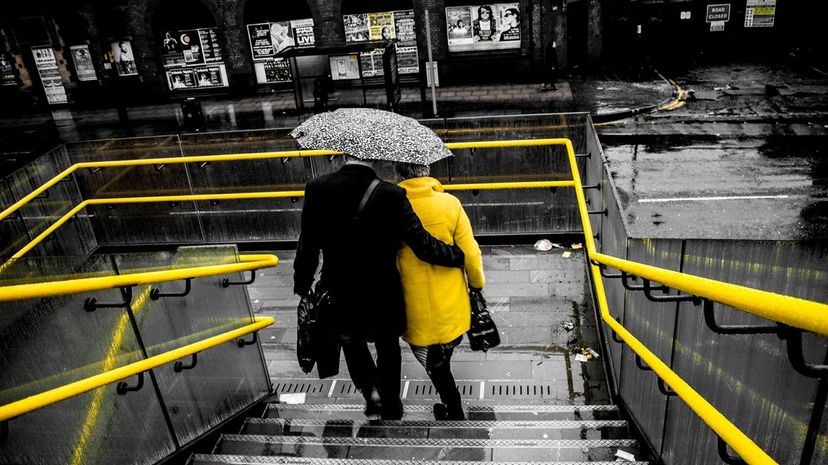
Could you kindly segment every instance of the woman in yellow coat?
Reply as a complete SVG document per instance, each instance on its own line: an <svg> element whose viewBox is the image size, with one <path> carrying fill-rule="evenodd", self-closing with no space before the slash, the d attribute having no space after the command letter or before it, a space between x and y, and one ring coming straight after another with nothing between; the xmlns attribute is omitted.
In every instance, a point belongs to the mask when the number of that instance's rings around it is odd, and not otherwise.
<svg viewBox="0 0 828 465"><path fill-rule="evenodd" d="M462 407L460 395L450 369L450 361L454 348L462 341L462 335L470 329L470 303L467 287L479 291L485 284L481 252L473 234L469 219L457 197L444 193L441 183L430 176L429 166L400 163L396 166L398 175L404 180L399 185L406 189L408 198L426 230L436 238L450 245L457 245L465 254L464 269L442 267L431 265L418 259L409 247L403 247L398 255L398 266L402 280L406 308L407 328L402 338L409 343L416 358L425 368L440 396L442 402L434 406L435 418L439 420L461 420L465 418Z"/></svg>

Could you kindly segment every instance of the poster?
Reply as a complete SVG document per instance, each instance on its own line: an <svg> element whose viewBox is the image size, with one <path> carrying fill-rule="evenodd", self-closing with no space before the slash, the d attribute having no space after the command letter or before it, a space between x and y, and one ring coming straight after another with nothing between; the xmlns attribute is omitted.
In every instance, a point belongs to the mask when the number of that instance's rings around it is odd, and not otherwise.
<svg viewBox="0 0 828 465"><path fill-rule="evenodd" d="M55 104L68 103L68 100L51 46L43 47L32 47L32 52L39 74L46 98L49 104Z"/></svg>
<svg viewBox="0 0 828 465"><path fill-rule="evenodd" d="M223 62L223 53L218 29L209 28L207 29L198 29L198 33L202 48L203 61L206 63L214 63Z"/></svg>
<svg viewBox="0 0 828 465"><path fill-rule="evenodd" d="M447 31L449 51L453 52L516 49L520 49L520 29L521 17L518 3L503 3L499 4L476 5L451 7L446 8Z"/></svg>
<svg viewBox="0 0 828 465"><path fill-rule="evenodd" d="M166 74L170 90L179 90L227 87L228 83L225 66L224 64L218 64L192 68L185 67L167 70Z"/></svg>
<svg viewBox="0 0 828 465"><path fill-rule="evenodd" d="M297 48L298 47L311 47L315 46L315 37L313 29L313 19L303 19L299 20L293 20L290 22Z"/></svg>
<svg viewBox="0 0 828 465"><path fill-rule="evenodd" d="M367 41L369 37L368 15L366 14L343 15L345 38L346 43L347 42Z"/></svg>
<svg viewBox="0 0 828 465"><path fill-rule="evenodd" d="M384 49L380 48L369 52L360 52L360 58L362 73L362 77L367 77L384 76L384 71L382 58Z"/></svg>
<svg viewBox="0 0 828 465"><path fill-rule="evenodd" d="M270 37L270 23L264 23L260 24L251 24L247 26L252 56L253 60L264 59L274 57L276 52Z"/></svg>
<svg viewBox="0 0 828 465"><path fill-rule="evenodd" d="M331 72L331 76L332 80L345 80L360 79L358 55L342 55L340 56L329 56L329 61Z"/></svg>
<svg viewBox="0 0 828 465"><path fill-rule="evenodd" d="M287 58L273 58L266 61L262 61L254 62L254 67L257 83L262 84L267 84L283 82L290 82L292 78L290 63Z"/></svg>
<svg viewBox="0 0 828 465"><path fill-rule="evenodd" d="M752 27L756 28L765 27L774 27L776 0L746 0L745 20L744 27Z"/></svg>
<svg viewBox="0 0 828 465"><path fill-rule="evenodd" d="M396 51L398 63L398 72L401 74L414 74L419 73L419 58L418 56L414 10L393 11L397 38Z"/></svg>
<svg viewBox="0 0 828 465"><path fill-rule="evenodd" d="M88 45L79 45L75 46L70 46L70 52L79 81L96 81L97 77L91 55Z"/></svg>
<svg viewBox="0 0 828 465"><path fill-rule="evenodd" d="M162 47L161 57L165 68L188 66L197 66L209 63L215 63L223 61L223 55L219 31L212 28L207 28L165 32L161 41Z"/></svg>
<svg viewBox="0 0 828 465"><path fill-rule="evenodd" d="M394 17L393 12L379 12L375 13L367 13L368 20L369 38L371 40L391 40L396 38L396 32L394 24Z"/></svg>
<svg viewBox="0 0 828 465"><path fill-rule="evenodd" d="M115 67L119 76L132 76L138 74L137 67L131 45L130 41L126 40L111 42L111 49Z"/></svg>
<svg viewBox="0 0 828 465"><path fill-rule="evenodd" d="M419 73L419 65L418 54L416 46L405 47L399 46L396 49L398 72L401 74Z"/></svg>
<svg viewBox="0 0 828 465"><path fill-rule="evenodd" d="M0 53L0 86L13 86L17 85L16 78L14 70L14 62L11 57L4 53Z"/></svg>

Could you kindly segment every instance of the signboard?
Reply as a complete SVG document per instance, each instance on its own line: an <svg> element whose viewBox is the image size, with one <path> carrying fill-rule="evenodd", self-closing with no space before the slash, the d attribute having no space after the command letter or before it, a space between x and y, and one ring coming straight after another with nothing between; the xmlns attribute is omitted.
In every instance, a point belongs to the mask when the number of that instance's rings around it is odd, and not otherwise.
<svg viewBox="0 0 828 465"><path fill-rule="evenodd" d="M57 104L68 103L68 99L60 75L54 53L50 45L41 47L32 47L32 52L39 74L46 98L49 104Z"/></svg>
<svg viewBox="0 0 828 465"><path fill-rule="evenodd" d="M290 48L308 48L316 46L312 19L301 19L288 21L251 24L247 25L248 34L257 82L261 84L268 84L282 82L290 82L292 78L289 62L285 59L277 57L284 51Z"/></svg>
<svg viewBox="0 0 828 465"><path fill-rule="evenodd" d="M729 21L731 5L729 4L712 4L706 6L706 22L725 21L723 22Z"/></svg>
<svg viewBox="0 0 828 465"><path fill-rule="evenodd" d="M192 68L187 67L171 69L166 72L168 83L169 90L182 90L212 88L224 87L228 87L228 82L225 65L222 63Z"/></svg>
<svg viewBox="0 0 828 465"><path fill-rule="evenodd" d="M713 21L711 22L710 23L710 31L713 32L720 32L725 30L725 21Z"/></svg>
<svg viewBox="0 0 828 465"><path fill-rule="evenodd" d="M747 0L745 14L745 20L744 27L774 27L776 0Z"/></svg>
<svg viewBox="0 0 828 465"><path fill-rule="evenodd" d="M14 71L14 62L11 57L4 53L0 53L0 86L13 86L17 85L16 78Z"/></svg>
<svg viewBox="0 0 828 465"><path fill-rule="evenodd" d="M96 81L97 78L94 66L88 45L79 45L75 46L70 46L70 52L79 81Z"/></svg>
<svg viewBox="0 0 828 465"><path fill-rule="evenodd" d="M521 44L520 24L521 20L518 2L497 4L477 5L446 7L447 32L449 52L485 51L511 49L519 49Z"/></svg>
<svg viewBox="0 0 828 465"><path fill-rule="evenodd" d="M126 40L117 41L111 42L111 51L117 73L120 76L133 76L138 74L135 60L130 41Z"/></svg>
<svg viewBox="0 0 828 465"><path fill-rule="evenodd" d="M331 76L332 80L347 80L358 79L360 78L359 69L359 59L357 55L353 54L353 55L329 56L329 61L331 72Z"/></svg>
<svg viewBox="0 0 828 465"><path fill-rule="evenodd" d="M285 58L274 58L264 61L253 62L257 81L260 84L266 84L292 81L292 75L289 61Z"/></svg>
<svg viewBox="0 0 828 465"><path fill-rule="evenodd" d="M223 62L223 54L219 32L215 29L207 28L165 32L162 41L162 60L165 68L202 65L209 63Z"/></svg>
<svg viewBox="0 0 828 465"><path fill-rule="evenodd" d="M396 11L343 15L343 22L345 26L346 42L356 42L372 40L395 40L398 70L400 74L415 74L420 72L414 10L400 10ZM369 52L361 52L362 72L363 77L384 76L382 57L385 49L378 48Z"/></svg>

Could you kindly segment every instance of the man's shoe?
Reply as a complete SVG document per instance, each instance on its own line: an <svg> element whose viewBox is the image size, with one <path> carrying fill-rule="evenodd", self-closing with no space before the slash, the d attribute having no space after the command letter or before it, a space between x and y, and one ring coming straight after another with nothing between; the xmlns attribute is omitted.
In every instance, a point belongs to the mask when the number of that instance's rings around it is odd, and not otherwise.
<svg viewBox="0 0 828 465"><path fill-rule="evenodd" d="M403 406L401 401L397 401L396 405L384 406L382 410L381 415L382 420L399 420L402 418L404 411Z"/></svg>
<svg viewBox="0 0 828 465"><path fill-rule="evenodd" d="M453 421L462 421L466 419L461 403L456 405L448 406L446 416L446 420Z"/></svg>
<svg viewBox="0 0 828 465"><path fill-rule="evenodd" d="M377 418L381 415L382 411L382 405L380 396L377 390L374 387L369 394L365 396L366 402L366 406L364 412L366 417L373 418L371 417Z"/></svg>
<svg viewBox="0 0 828 465"><path fill-rule="evenodd" d="M433 412L435 420L442 421L447 420L448 414L448 409L446 405L441 403L437 403L433 405Z"/></svg>

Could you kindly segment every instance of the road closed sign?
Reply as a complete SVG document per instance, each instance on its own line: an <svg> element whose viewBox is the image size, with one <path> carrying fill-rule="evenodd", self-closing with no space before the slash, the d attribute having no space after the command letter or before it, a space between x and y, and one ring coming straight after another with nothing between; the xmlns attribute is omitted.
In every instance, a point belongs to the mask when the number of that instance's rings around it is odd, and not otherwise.
<svg viewBox="0 0 828 465"><path fill-rule="evenodd" d="M731 5L729 4L713 4L707 5L706 12L706 22L725 22L729 20L730 15Z"/></svg>

